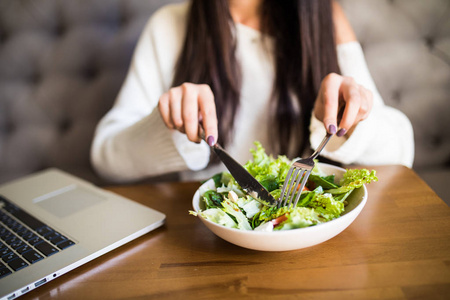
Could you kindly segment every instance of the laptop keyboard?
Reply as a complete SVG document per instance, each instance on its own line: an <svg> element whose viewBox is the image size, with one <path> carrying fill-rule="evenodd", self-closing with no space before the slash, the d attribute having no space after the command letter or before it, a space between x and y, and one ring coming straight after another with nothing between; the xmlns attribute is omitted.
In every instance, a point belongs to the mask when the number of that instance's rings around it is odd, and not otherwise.
<svg viewBox="0 0 450 300"><path fill-rule="evenodd" d="M29 214L15 205L0 194L0 278L4 277L33 264L47 257L62 251L75 244L74 242Z"/></svg>

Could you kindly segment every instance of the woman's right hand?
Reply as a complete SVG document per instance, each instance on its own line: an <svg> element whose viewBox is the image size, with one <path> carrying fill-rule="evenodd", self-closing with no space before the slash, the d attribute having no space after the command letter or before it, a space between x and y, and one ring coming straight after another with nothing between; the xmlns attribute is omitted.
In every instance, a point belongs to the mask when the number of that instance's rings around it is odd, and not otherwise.
<svg viewBox="0 0 450 300"><path fill-rule="evenodd" d="M216 143L218 136L218 130L216 110L213 93L209 85L203 84L183 83L182 85L172 88L160 97L158 107L159 111L166 126L171 129L175 129L186 134L189 140L198 144L201 140L199 136L199 122L202 122L208 144L212 146Z"/></svg>

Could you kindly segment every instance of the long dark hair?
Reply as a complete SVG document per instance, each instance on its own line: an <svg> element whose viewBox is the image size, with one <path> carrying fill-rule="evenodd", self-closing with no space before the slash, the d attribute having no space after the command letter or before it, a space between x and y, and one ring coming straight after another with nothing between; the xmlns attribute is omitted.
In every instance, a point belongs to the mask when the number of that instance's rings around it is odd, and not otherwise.
<svg viewBox="0 0 450 300"><path fill-rule="evenodd" d="M331 2L330 0L263 0L261 7L261 32L274 39L275 79L273 90L274 111L271 135L276 142L274 146L275 152L287 154L294 134L301 132L302 142L296 149L296 155L300 155L309 145L309 121L322 78L331 72L339 72L337 60ZM233 32L234 26L227 0L192 0L188 18L186 37L175 71L173 86L177 86L185 82L208 84L214 92L219 124L219 142L225 145L230 140L234 123L234 117L239 105L241 82L240 68L235 56L236 43Z"/></svg>

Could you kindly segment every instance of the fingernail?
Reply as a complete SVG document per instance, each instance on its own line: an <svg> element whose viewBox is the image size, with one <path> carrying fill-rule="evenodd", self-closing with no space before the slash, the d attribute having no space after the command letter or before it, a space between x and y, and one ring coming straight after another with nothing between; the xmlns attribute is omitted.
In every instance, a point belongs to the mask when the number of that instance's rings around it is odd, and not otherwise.
<svg viewBox="0 0 450 300"><path fill-rule="evenodd" d="M330 126L329 124L328 131L330 134L335 134L336 132L336 128L332 123Z"/></svg>
<svg viewBox="0 0 450 300"><path fill-rule="evenodd" d="M336 135L339 137L341 137L345 135L346 131L347 130L343 128L339 130Z"/></svg>
<svg viewBox="0 0 450 300"><path fill-rule="evenodd" d="M214 137L210 135L210 136L207 137L207 141L208 145L212 147L213 145L214 147L215 141Z"/></svg>

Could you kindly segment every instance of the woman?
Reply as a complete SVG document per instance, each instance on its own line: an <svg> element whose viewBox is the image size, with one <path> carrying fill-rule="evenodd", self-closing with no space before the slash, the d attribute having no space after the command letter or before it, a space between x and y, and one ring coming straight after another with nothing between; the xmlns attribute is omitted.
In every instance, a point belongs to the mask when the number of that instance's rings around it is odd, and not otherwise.
<svg viewBox="0 0 450 300"><path fill-rule="evenodd" d="M219 0L194 0L190 2L163 7L151 17L139 40L129 72L114 106L98 125L91 152L93 165L104 177L114 181L129 181L170 173L179 173L182 180L204 179L224 168L211 159L208 145L199 138L199 122L203 124L208 143L212 145L218 141L242 164L250 158L249 150L255 141L260 141L268 152L293 157L307 155L311 148L316 148L327 132L336 133L322 153L324 157L343 163L412 165L414 144L411 123L401 112L386 106L377 91L366 65L362 51L348 22L338 4L329 0ZM337 122L339 107L344 107L341 121Z"/></svg>

